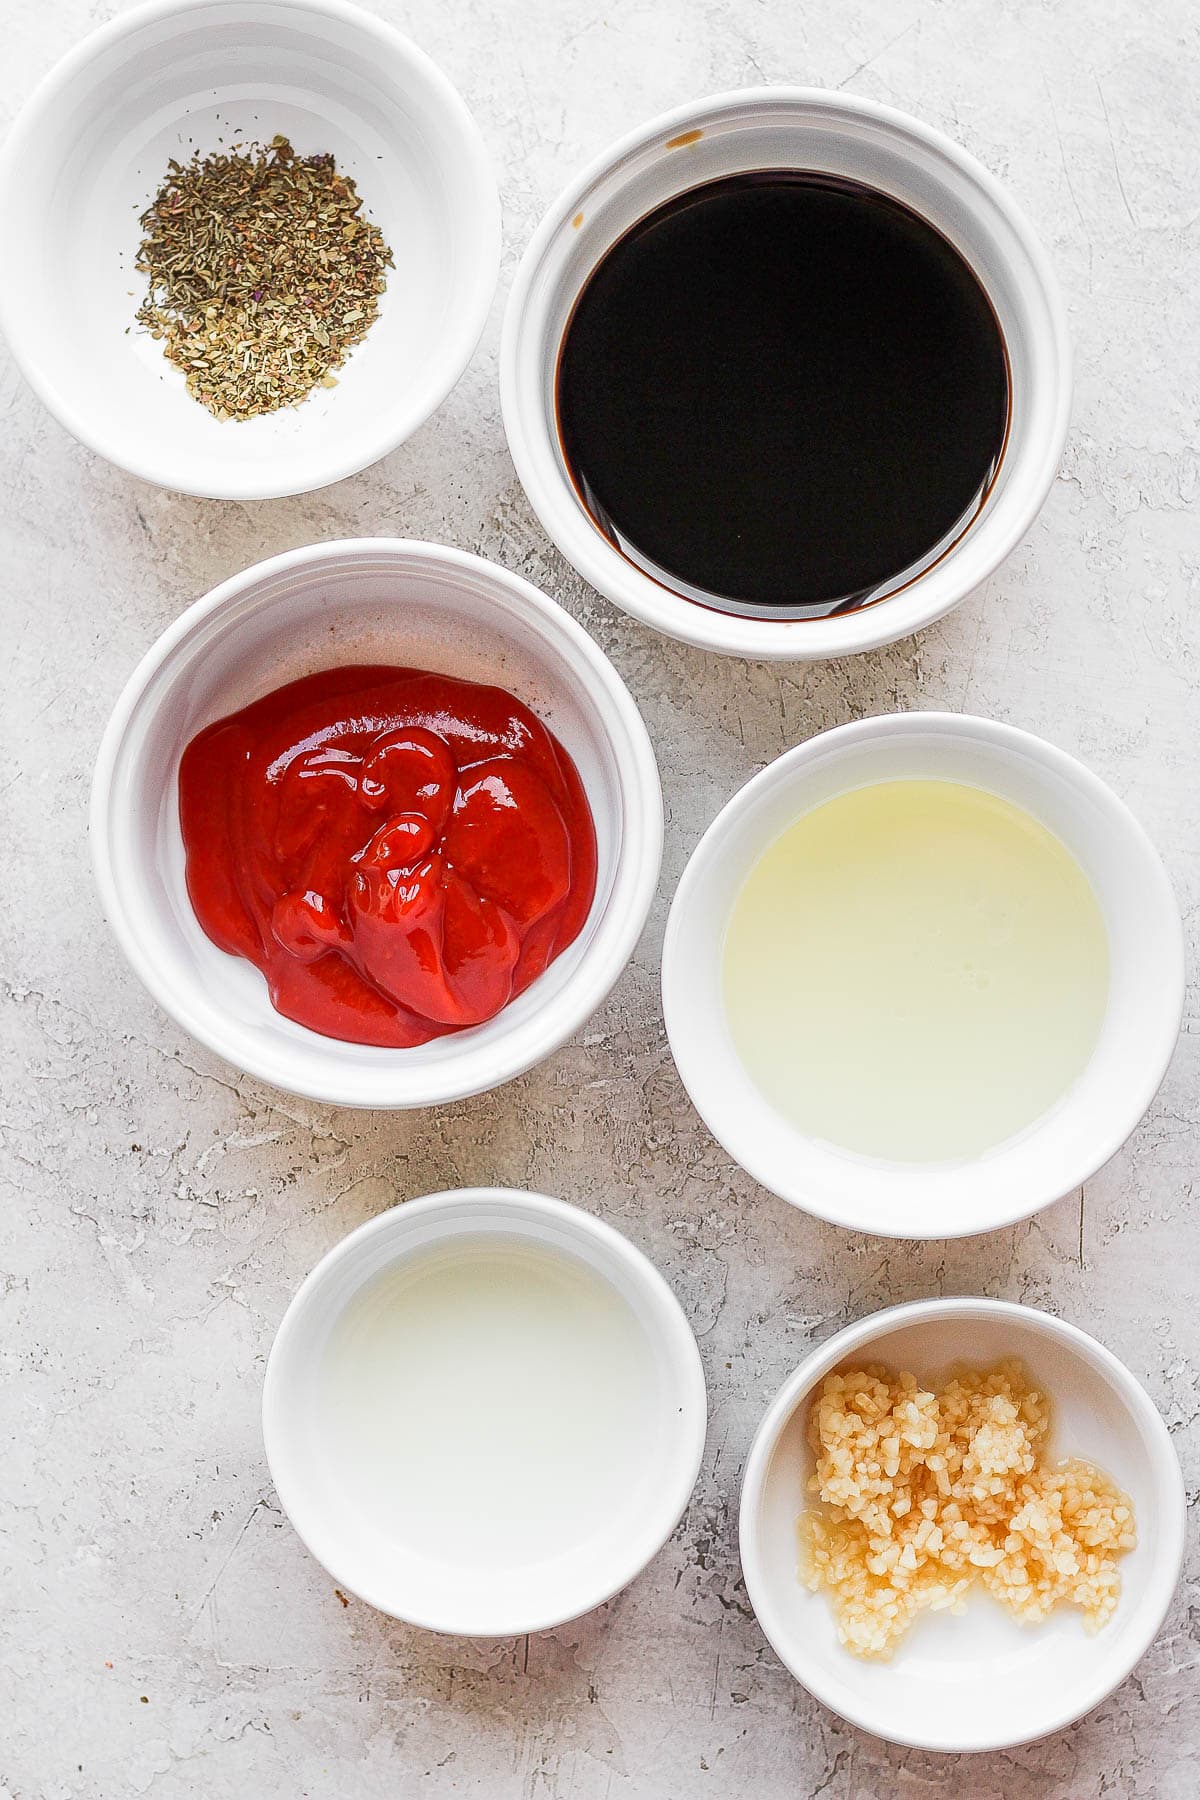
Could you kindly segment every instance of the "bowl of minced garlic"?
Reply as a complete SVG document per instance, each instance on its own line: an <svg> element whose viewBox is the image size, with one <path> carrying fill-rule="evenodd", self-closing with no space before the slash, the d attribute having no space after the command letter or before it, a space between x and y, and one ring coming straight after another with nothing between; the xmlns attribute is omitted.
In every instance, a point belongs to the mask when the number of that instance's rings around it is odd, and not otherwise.
<svg viewBox="0 0 1200 1800"><path fill-rule="evenodd" d="M1040 1624L1061 1604L1080 1609L1085 1630L1096 1631L1110 1621L1120 1594L1119 1559L1137 1544L1133 1502L1105 1473L1079 1457L1053 1463L1047 1455L1052 1405L1015 1357L986 1370L963 1369L943 1384L924 1386L912 1375L875 1364L826 1375L810 1407L807 1436L816 1464L806 1486L812 1503L799 1517L799 1576L809 1589L829 1594L841 1644L858 1657L888 1660L919 1615L927 1611L964 1612L972 1589L982 1589L1024 1624Z"/></svg>
<svg viewBox="0 0 1200 1800"><path fill-rule="evenodd" d="M1144 1386L1111 1351L1067 1320L1028 1306L976 1295L916 1300L875 1312L833 1333L800 1361L768 1404L748 1450L739 1509L739 1548L746 1595L778 1661L817 1699L859 1728L903 1745L947 1753L1001 1751L1063 1729L1103 1701L1128 1677L1162 1628L1178 1587L1186 1536L1186 1492L1171 1435Z"/></svg>

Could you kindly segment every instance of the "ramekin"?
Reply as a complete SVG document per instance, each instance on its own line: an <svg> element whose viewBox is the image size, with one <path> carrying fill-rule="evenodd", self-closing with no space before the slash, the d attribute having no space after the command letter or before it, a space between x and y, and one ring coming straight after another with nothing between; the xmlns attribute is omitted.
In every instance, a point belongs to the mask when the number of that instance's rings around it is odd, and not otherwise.
<svg viewBox="0 0 1200 1800"><path fill-rule="evenodd" d="M814 1696L853 1724L897 1744L950 1753L1000 1750L1060 1731L1097 1705L1125 1679L1157 1636L1178 1584L1185 1542L1186 1510L1182 1473L1167 1427L1138 1379L1111 1352L1071 1323L1039 1310L1003 1301L965 1297L918 1301L880 1311L832 1335L791 1374L771 1401L751 1445L743 1477L738 1531L743 1574L758 1621L784 1665ZM947 1376L958 1363L983 1368L1016 1356L1053 1408L1049 1462L1077 1456L1102 1468L1133 1501L1138 1545L1118 1561L1122 1593L1110 1622L1090 1636L1073 1608L1061 1608L1041 1625L1021 1625L978 1590L969 1595L964 1615L924 1614L886 1663L861 1661L839 1644L827 1594L809 1592L798 1577L796 1520L812 1499L804 1487L815 1463L806 1433L810 1404L825 1376L834 1370L879 1363L926 1381Z"/></svg>
<svg viewBox="0 0 1200 1800"><path fill-rule="evenodd" d="M236 575L189 608L145 655L118 701L100 746L92 792L90 845L103 909L132 968L164 1011L193 1036L236 1067L283 1089L338 1105L387 1108L424 1107L496 1087L539 1062L580 1026L603 1000L633 952L656 888L662 848L662 800L655 759L640 713L613 666L576 621L522 578L468 553L441 545L382 538L316 544L277 556ZM325 667L361 662L415 666L505 687L530 706L573 755L598 832L596 897L582 932L529 988L487 1023L408 1049L378 1048L324 1037L275 1013L258 969L219 950L202 932L187 897L177 791L179 759L188 741L205 726L293 679Z"/></svg>
<svg viewBox="0 0 1200 1800"><path fill-rule="evenodd" d="M990 575L1027 532L1054 480L1068 427L1071 359L1064 307L1054 275L1033 230L1011 195L978 161L946 136L900 111L860 97L799 87L765 87L722 94L669 111L619 140L570 182L545 215L522 257L507 304L499 365L502 407L511 453L532 507L563 554L593 586L633 616L667 634L703 648L752 658L818 659L871 649L903 637L949 612ZM556 425L555 392L558 351L576 298L610 247L638 220L679 193L730 174L772 168L808 169L848 176L896 197L930 221L963 255L990 296L1005 342L1011 370L1011 425L996 477L977 517L950 550L906 587L872 605L836 617L783 620L736 616L688 600L652 579L619 551L591 518L571 481Z"/></svg>
<svg viewBox="0 0 1200 1800"><path fill-rule="evenodd" d="M1097 776L1061 749L1009 724L947 713L917 712L866 719L819 734L773 762L729 801L706 831L686 866L671 906L663 951L662 984L666 1027L678 1071L698 1111L725 1149L764 1186L803 1210L852 1229L895 1238L946 1238L992 1230L1025 1217L1079 1186L1119 1148L1146 1111L1166 1071L1178 1038L1185 988L1183 932L1178 906L1160 856L1131 812ZM769 845L799 816L841 793L873 782L945 778L994 792L1039 820L1065 844L1091 882L1106 926L1110 959L1108 1004L1098 1041L1086 1068L1053 1108L1025 1131L978 1157L933 1163L903 1163L859 1156L806 1136L773 1108L748 1076L728 1029L722 989L723 944L730 913L744 879Z"/></svg>
<svg viewBox="0 0 1200 1800"><path fill-rule="evenodd" d="M49 410L85 445L139 477L189 494L241 500L304 492L346 477L390 452L431 415L463 373L486 322L500 267L500 208L495 178L482 136L461 97L429 58L391 25L345 0L151 0L108 21L80 42L51 70L24 106L0 155L0 239L6 247L0 325L25 376ZM396 258L376 320L326 390L319 387L299 405L240 422L220 421L186 393L183 377L134 317L147 281L134 267L141 235L138 219L166 177L168 162L249 139L267 143L281 132L301 155L332 152L341 171L355 179L368 216L379 225Z"/></svg>
<svg viewBox="0 0 1200 1800"><path fill-rule="evenodd" d="M664 1544L684 1510L696 1481L706 1435L706 1389L695 1338L675 1295L647 1257L611 1225L561 1200L519 1190L480 1188L434 1194L394 1208L364 1224L334 1247L309 1274L286 1310L270 1354L263 1395L263 1428L268 1461L279 1498L303 1541L339 1584L382 1611L428 1629L472 1636L501 1636L548 1629L600 1605L635 1577ZM581 1262L629 1306L642 1330L644 1394L652 1395L657 1423L651 1465L631 1462L628 1472L629 1505L598 1532L590 1527L570 1549L518 1568L458 1566L421 1542L367 1527L313 1421L323 1349L339 1317L365 1283L435 1245L451 1246L466 1233L515 1240ZM479 1505L486 1506L489 1470L478 1470ZM397 1374L419 1384L421 1370ZM581 1392L578 1405L586 1416L589 1396Z"/></svg>

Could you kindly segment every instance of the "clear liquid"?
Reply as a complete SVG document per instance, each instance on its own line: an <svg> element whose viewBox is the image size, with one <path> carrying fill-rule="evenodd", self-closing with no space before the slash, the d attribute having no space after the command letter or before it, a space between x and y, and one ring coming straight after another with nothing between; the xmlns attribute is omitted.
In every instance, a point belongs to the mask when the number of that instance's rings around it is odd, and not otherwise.
<svg viewBox="0 0 1200 1800"><path fill-rule="evenodd" d="M864 1155L898 1161L942 1161L977 1155L1022 1131L1052 1108L1082 1072L1097 1042L1108 998L1108 940L1100 909L1086 876L1060 841L1024 811L980 789L943 781L896 781L856 789L814 809L785 831L753 867L735 902L725 941L723 980L728 1024L740 1057L762 1094L802 1133Z"/></svg>
<svg viewBox="0 0 1200 1800"><path fill-rule="evenodd" d="M653 1470L657 1405L648 1340L630 1305L585 1264L523 1239L481 1234L455 1240L380 1276L353 1298L330 1334L319 1391L315 1436L372 1527L455 1565L514 1567L543 1561L576 1546L637 1500L638 1472Z"/></svg>

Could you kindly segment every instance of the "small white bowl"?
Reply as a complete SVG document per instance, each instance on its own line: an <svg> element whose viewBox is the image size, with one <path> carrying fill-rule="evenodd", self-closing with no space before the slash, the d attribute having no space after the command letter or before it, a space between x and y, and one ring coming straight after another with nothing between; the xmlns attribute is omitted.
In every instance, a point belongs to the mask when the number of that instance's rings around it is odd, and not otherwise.
<svg viewBox="0 0 1200 1800"><path fill-rule="evenodd" d="M1185 987L1183 935L1178 907L1160 857L1134 816L1101 780L1067 753L1016 727L969 716L916 712L871 718L822 733L776 759L730 800L704 834L685 869L670 910L662 964L664 1014L671 1048L684 1085L714 1136L755 1179L791 1203L832 1223L893 1238L947 1238L990 1230L1024 1218L1078 1186L1114 1154L1145 1113L1166 1071L1178 1037ZM728 1031L722 990L723 938L741 884L768 846L801 815L839 794L874 782L943 778L989 790L1028 812L1061 840L1091 881L1107 928L1110 957L1109 997L1098 1043L1085 1070L1053 1109L1019 1135L975 1159L919 1164L867 1158L805 1136L778 1113L750 1079Z"/></svg>
<svg viewBox="0 0 1200 1800"><path fill-rule="evenodd" d="M970 155L944 135L901 112L860 97L797 87L768 87L728 93L688 104L651 121L614 144L569 183L540 224L522 258L507 305L499 366L503 415L513 460L535 513L564 555L596 588L631 614L669 635L703 648L755 658L818 659L864 650L900 639L945 614L988 577L1028 530L1053 482L1064 442L1070 403L1070 349L1063 304L1049 263L1024 215L1004 188ZM936 226L969 262L994 305L1011 365L1012 417L1000 467L981 513L949 552L901 591L857 611L822 619L778 620L736 616L699 605L660 585L624 556L596 525L573 486L558 437L555 401L557 356L570 315L583 286L612 245L641 218L679 193L730 174L772 168L812 169L856 179L904 202Z"/></svg>
<svg viewBox="0 0 1200 1800"><path fill-rule="evenodd" d="M700 1358L689 1324L674 1294L650 1261L613 1227L563 1201L518 1190L468 1189L414 1199L363 1224L326 1255L299 1288L282 1321L268 1361L263 1400L263 1429L268 1462L280 1500L306 1546L342 1586L386 1613L428 1629L470 1636L503 1636L551 1628L602 1604L635 1577L670 1536L694 1488L706 1434L706 1393ZM445 1550L365 1515L320 1430L319 1386L329 1337L346 1308L368 1282L435 1245L447 1247L484 1234L562 1257L595 1273L634 1314L641 1399L652 1395L651 1453L646 1456L647 1418L642 1406L630 1421L628 1467L622 1470L622 1499L599 1521L580 1522L578 1540L542 1558L485 1552L464 1537L459 1561ZM472 1471L480 1508L487 1509L490 1470L479 1466ZM586 1420L590 1394L581 1391L578 1407ZM420 1384L423 1370L414 1367L410 1380Z"/></svg>
<svg viewBox="0 0 1200 1800"><path fill-rule="evenodd" d="M193 1036L237 1067L286 1090L341 1106L404 1108L436 1104L501 1085L545 1057L584 1022L604 998L631 956L656 888L662 848L662 798L653 752L638 710L614 668L577 622L523 579L470 554L443 546L392 539L364 539L307 546L254 565L199 600L160 637L131 676L103 736L94 777L90 831L101 902L128 960L160 1006ZM183 748L199 730L292 680L325 667L371 662L413 666L505 687L532 708L572 755L585 788L598 836L596 899L581 933L534 983L491 1021L410 1049L379 1048L326 1038L274 1012L260 971L217 948L201 931L187 896L178 808L178 767Z"/></svg>
<svg viewBox="0 0 1200 1800"><path fill-rule="evenodd" d="M391 451L431 415L465 369L486 320L499 269L499 199L489 158L477 127L455 89L427 57L391 26L344 0L153 0L114 19L83 40L49 73L24 107L0 156L0 240L5 244L0 323L24 374L45 404L81 442L137 476L187 493L231 499L265 498L315 489L354 473ZM367 211L396 256L377 320L328 390L319 389L300 405L244 422L219 421L186 393L183 377L133 318L147 285L134 266L141 234L137 218L161 186L170 159L280 132L303 154L332 151L340 170L355 179Z"/></svg>
<svg viewBox="0 0 1200 1800"><path fill-rule="evenodd" d="M1140 1383L1108 1350L1071 1324L1028 1307L978 1298L921 1301L886 1309L839 1332L804 1361L773 1398L751 1446L743 1480L739 1527L741 1560L748 1594L763 1630L784 1664L815 1697L855 1725L899 1744L949 1753L1009 1748L1062 1729L1096 1706L1128 1676L1160 1630L1180 1575L1187 1515L1181 1470L1168 1430ZM1075 1609L1059 1609L1041 1626L1022 1625L976 1589L963 1615L922 1615L886 1665L859 1660L840 1645L827 1595L809 1592L798 1577L797 1518L811 1500L804 1488L815 1462L806 1435L810 1400L828 1372L872 1362L913 1372L919 1380L936 1379L958 1362L985 1367L1011 1355L1023 1359L1032 1382L1053 1402L1052 1461L1076 1455L1102 1468L1133 1499L1138 1546L1119 1560L1122 1590L1116 1613L1099 1632L1088 1636Z"/></svg>

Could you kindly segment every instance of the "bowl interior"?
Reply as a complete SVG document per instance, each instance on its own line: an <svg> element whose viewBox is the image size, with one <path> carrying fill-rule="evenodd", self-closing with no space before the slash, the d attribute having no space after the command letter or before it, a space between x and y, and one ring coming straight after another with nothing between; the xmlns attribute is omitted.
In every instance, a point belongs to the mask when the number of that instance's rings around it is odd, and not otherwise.
<svg viewBox="0 0 1200 1800"><path fill-rule="evenodd" d="M291 1090L351 1106L419 1106L492 1086L540 1059L597 1004L621 964L584 1000L591 978L580 971L603 962L644 916L653 884L660 805L648 741L616 674L569 618L517 580L475 558L414 548L333 548L305 558L286 557L239 581L237 594L183 630L145 678L136 677L99 814L99 848L111 887L109 912L127 952L159 1003L196 1036L235 1064ZM324 1039L274 1012L260 971L216 948L201 930L188 899L178 809L178 768L182 751L198 730L287 682L318 669L361 662L414 666L505 687L532 708L571 753L584 784L598 836L598 873L594 905L580 935L525 992L488 1023L404 1051Z"/></svg>
<svg viewBox="0 0 1200 1800"><path fill-rule="evenodd" d="M1029 1310L963 1302L961 1309L883 1328L847 1356L818 1353L768 1449L753 1491L746 1491L742 1527L742 1560L755 1610L770 1640L791 1671L823 1701L848 1718L885 1738L931 1748L972 1750L1020 1742L1059 1728L1098 1702L1132 1667L1153 1636L1176 1584L1184 1508L1179 1470L1164 1425L1132 1377L1088 1340ZM1134 1500L1138 1545L1119 1561L1123 1589L1116 1613L1105 1627L1090 1636L1073 1608L1058 1609L1042 1626L1023 1625L979 1590L972 1590L965 1615L922 1615L887 1664L860 1661L840 1646L827 1596L808 1592L797 1577L797 1522L814 1461L806 1436L809 1406L826 1372L877 1361L929 1381L945 1374L958 1362L984 1367L1014 1354L1022 1358L1032 1380L1049 1394L1054 1409L1051 1459L1079 1456L1104 1469Z"/></svg>
<svg viewBox="0 0 1200 1800"><path fill-rule="evenodd" d="M671 1046L682 1077L701 1115L729 1152L765 1185L793 1203L839 1223L889 1236L954 1236L1007 1224L1067 1192L1107 1159L1139 1120L1163 1076L1176 1040L1183 987L1181 932L1177 908L1157 852L1122 803L1081 765L1030 735L987 721L951 715L916 713L872 720L822 735L781 758L729 803L693 854L673 904L663 958L664 1005ZM730 914L743 880L766 848L800 815L838 794L872 782L932 778L963 782L991 791L1021 807L1056 834L1073 854L1093 885L1106 925L1110 952L1110 994L1099 1040L1084 1072L1051 1111L1020 1134L978 1158L923 1165L869 1159L804 1136L770 1105L747 1075L727 1027L722 990L723 945Z"/></svg>
<svg viewBox="0 0 1200 1800"><path fill-rule="evenodd" d="M635 1575L672 1530L694 1483L705 1432L704 1384L694 1340L676 1300L651 1265L620 1236L565 1205L511 1192L487 1190L433 1198L395 1209L356 1234L315 1271L292 1304L272 1353L263 1403L271 1472L289 1516L311 1550L339 1580L380 1609L433 1629L477 1635L502 1635L556 1624L599 1604ZM322 1437L320 1388L330 1336L352 1298L372 1279L432 1246L445 1247L486 1234L510 1248L527 1246L592 1270L629 1308L638 1386L624 1397L629 1427L620 1437L626 1462L608 1488L610 1503L560 1532L552 1555L532 1553L518 1522L512 1527L519 1551L497 1550L491 1521L481 1535L492 1547L485 1555L466 1533L459 1549L450 1550L367 1512ZM488 1471L476 1469L480 1507L487 1507Z"/></svg>
<svg viewBox="0 0 1200 1800"><path fill-rule="evenodd" d="M189 491L232 496L303 491L351 472L382 453L429 415L466 364L486 314L498 267L498 206L482 143L460 100L431 63L403 39L352 8L257 0L203 0L160 12L78 51L51 102L35 102L7 155L1 207L9 251L4 321L23 363L59 416L87 442L146 478ZM328 390L318 389L301 405L239 423L219 421L186 393L183 377L134 317L147 285L134 266L141 234L138 221L174 159L250 139L267 143L278 132L301 154L331 151L396 256L378 318Z"/></svg>
<svg viewBox="0 0 1200 1800"><path fill-rule="evenodd" d="M969 158L896 112L817 91L776 91L725 96L698 106L631 145L571 186L552 210L523 266L506 326L505 420L518 470L549 533L600 589L659 627L691 641L752 655L822 656L900 636L955 603L1008 550L1014 520L1039 505L1061 449L1068 377L1055 308L1038 252L997 186ZM934 223L972 266L992 300L1008 350L1012 391L1010 437L986 502L970 530L921 580L877 605L830 620L735 619L688 602L635 569L596 527L572 485L557 433L554 390L557 355L572 308L590 274L616 240L648 212L683 191L732 173L773 168L800 168L850 177L896 197Z"/></svg>

